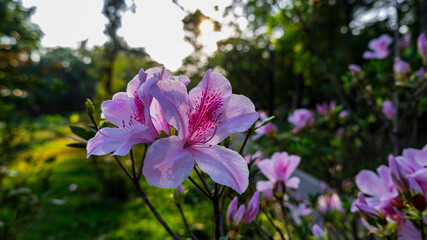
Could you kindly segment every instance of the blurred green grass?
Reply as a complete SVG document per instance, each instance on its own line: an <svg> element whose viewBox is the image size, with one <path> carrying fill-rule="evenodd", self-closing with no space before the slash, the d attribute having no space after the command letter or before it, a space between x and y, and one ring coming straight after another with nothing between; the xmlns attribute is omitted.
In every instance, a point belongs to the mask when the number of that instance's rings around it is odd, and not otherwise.
<svg viewBox="0 0 427 240"><path fill-rule="evenodd" d="M85 150L73 149L65 146L72 141L65 139L65 135L71 135L66 124L57 125L53 128L48 125L39 124L42 126L35 131L29 139L26 133L19 141L28 141L28 147L17 154L10 169L19 173L18 177L10 178L4 184L13 184L30 188L39 197L39 204L34 213L32 221L19 232L18 239L65 239L171 239L149 210L143 201L136 195L136 191L126 178L123 187L128 195L127 200L121 200L108 198L103 195L103 186L91 161L85 158ZM210 220L212 213L210 203L191 185L185 181L183 186L189 190L185 198L184 210L188 221L192 228L201 239L208 239L213 228ZM189 237L174 202L171 189L163 189L148 185L142 178L141 185L154 205L171 228L184 238ZM111 171L117 171L124 179L125 175L113 161L111 165L117 167ZM71 184L77 185L77 189L72 192L69 188ZM108 156L97 160L106 161L112 161ZM126 162L126 158L122 159Z"/></svg>

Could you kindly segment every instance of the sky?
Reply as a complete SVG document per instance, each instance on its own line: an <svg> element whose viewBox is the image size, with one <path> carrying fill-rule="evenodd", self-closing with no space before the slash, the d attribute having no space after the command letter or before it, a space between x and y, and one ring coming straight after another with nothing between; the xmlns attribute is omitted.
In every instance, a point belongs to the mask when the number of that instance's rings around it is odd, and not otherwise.
<svg viewBox="0 0 427 240"><path fill-rule="evenodd" d="M136 12L127 11L122 17L122 27L118 30L118 34L123 37L131 47L145 47L146 51L155 60L173 71L181 67L181 61L193 51L193 47L184 41L184 33L182 20L187 14L170 0L134 0L136 5ZM45 35L41 41L43 47L66 47L77 48L78 42L88 39L88 46L101 45L107 40L107 36L103 33L107 20L102 14L103 0L22 0L24 7L36 6L36 12L31 18L33 23L38 24ZM220 22L224 22L222 15L224 8L230 4L232 0L218 0L214 1L204 0L178 0L179 4L184 7L185 11L194 11L198 8L206 15ZM214 33L204 39L211 39L208 44L215 45L217 40L225 38L232 33ZM213 10L217 4L219 11ZM133 2L127 0L128 6Z"/></svg>

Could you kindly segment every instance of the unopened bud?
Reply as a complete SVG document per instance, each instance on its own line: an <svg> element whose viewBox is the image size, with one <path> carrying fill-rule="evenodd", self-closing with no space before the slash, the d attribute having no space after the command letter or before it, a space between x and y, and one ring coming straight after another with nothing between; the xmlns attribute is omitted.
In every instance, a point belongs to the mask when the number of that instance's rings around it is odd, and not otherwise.
<svg viewBox="0 0 427 240"><path fill-rule="evenodd" d="M418 211L423 212L426 208L427 206L425 197L421 194L418 194L411 196L411 201L413 205Z"/></svg>
<svg viewBox="0 0 427 240"><path fill-rule="evenodd" d="M85 104L86 106L86 110L89 115L93 115L95 110L95 108L93 102L90 100L92 99L87 98Z"/></svg>

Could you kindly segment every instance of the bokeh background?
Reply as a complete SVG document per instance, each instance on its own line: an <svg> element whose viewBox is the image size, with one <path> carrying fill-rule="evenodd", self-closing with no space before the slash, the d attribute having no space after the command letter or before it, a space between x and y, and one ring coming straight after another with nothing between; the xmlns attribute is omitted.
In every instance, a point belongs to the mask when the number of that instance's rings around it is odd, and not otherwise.
<svg viewBox="0 0 427 240"><path fill-rule="evenodd" d="M70 125L86 128L90 121L85 111L85 101L89 97L94 103L99 117L101 101L111 98L115 92L123 90L140 69L162 65L175 74L184 74L191 78L190 89L199 82L209 67L223 74L231 81L233 92L248 96L259 110L277 116L273 122L280 129L274 136L261 138L258 144L250 145L246 151L251 152L261 149L267 156L277 151L285 151L302 156L301 169L327 183L349 199L355 194L354 175L362 169L372 169L387 161L387 155L396 150L390 128L385 126L370 109L370 104L359 92L347 67L351 64L359 64L368 70L364 82L357 83L372 92L374 105L380 105L395 86L386 82L393 78L391 68L393 62L367 61L362 58L370 40L386 33L400 37L412 36L411 45L400 51L416 70L423 64L416 50L416 37L427 28L427 4L425 0L397 0L398 9L392 0L318 0L296 1L301 12L294 11L290 0L241 0L209 1L183 0L103 0L80 1L52 0L0 0L0 239L142 239L163 239L168 238L111 157L93 157L86 159L86 150L68 146L80 147L73 138L87 134L79 128L70 129ZM315 109L315 104L337 100L338 108L351 110L354 116L344 122L336 119L328 122L322 127L297 135L291 133L292 125L287 120L288 114L297 108ZM201 239L210 239L212 226L210 206L190 184L184 183L187 190L185 211L193 229ZM182 236L187 236L178 211L174 206L171 190L161 189L142 183L154 203L169 224ZM407 123L398 136L400 149L408 146L421 147L427 143L427 115L421 109L416 116L408 116ZM345 127L344 135L338 136L336 130ZM425 93L419 101L421 105L426 101Z"/></svg>

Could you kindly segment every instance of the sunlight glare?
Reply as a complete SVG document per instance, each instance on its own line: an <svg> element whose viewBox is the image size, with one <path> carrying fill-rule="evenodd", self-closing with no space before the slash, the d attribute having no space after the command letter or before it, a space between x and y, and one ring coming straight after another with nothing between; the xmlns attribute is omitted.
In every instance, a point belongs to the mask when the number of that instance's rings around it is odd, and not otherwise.
<svg viewBox="0 0 427 240"><path fill-rule="evenodd" d="M200 24L199 28L202 34L203 35L207 35L213 32L214 30L214 26L213 22L207 19L203 20Z"/></svg>

